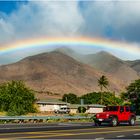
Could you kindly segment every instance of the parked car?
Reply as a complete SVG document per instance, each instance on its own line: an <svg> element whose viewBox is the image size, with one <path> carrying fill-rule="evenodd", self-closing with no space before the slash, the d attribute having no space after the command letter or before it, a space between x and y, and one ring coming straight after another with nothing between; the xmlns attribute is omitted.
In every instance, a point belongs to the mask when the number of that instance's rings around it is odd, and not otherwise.
<svg viewBox="0 0 140 140"><path fill-rule="evenodd" d="M136 116L135 113L131 112L131 108L128 106L107 106L106 108L105 106L104 112L98 113L95 115L95 120L94 118L95 124L95 125L99 125L100 126L103 122L108 123L112 126L116 126L120 124L118 123L124 122L128 122L131 126L135 125Z"/></svg>
<svg viewBox="0 0 140 140"><path fill-rule="evenodd" d="M61 106L61 107L55 110L54 112L60 114L60 113L67 114L65 113L70 113L70 108L66 106Z"/></svg>

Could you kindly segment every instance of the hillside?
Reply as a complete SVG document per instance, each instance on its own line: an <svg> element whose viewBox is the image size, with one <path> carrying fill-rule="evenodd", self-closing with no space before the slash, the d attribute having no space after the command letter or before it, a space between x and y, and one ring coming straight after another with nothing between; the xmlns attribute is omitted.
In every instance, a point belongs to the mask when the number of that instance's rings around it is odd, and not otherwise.
<svg viewBox="0 0 140 140"><path fill-rule="evenodd" d="M60 48L59 51L72 57L78 61L89 65L95 68L100 71L102 71L109 74L118 79L119 79L128 84L134 80L139 78L139 74L138 73L140 69L139 70L140 66L138 61L138 63L132 63L132 65L129 65L124 61L107 52L103 51L93 54L85 55L81 55L77 53L75 53L69 49L69 52L67 48L63 49Z"/></svg>
<svg viewBox="0 0 140 140"><path fill-rule="evenodd" d="M137 71L140 76L140 60L135 60L133 61L127 61L127 64L136 71Z"/></svg>
<svg viewBox="0 0 140 140"><path fill-rule="evenodd" d="M79 95L94 91L99 90L97 82L97 78L98 80L102 74L106 75L108 77L110 84L110 89L114 91L118 91L123 89L124 88L124 84L120 81L109 75L96 70L96 69L85 64L83 64L64 54L59 52L54 51L54 52L40 54L38 55L28 57L16 63L8 65L0 66L0 82L2 82L12 80L22 80L26 82L26 84L32 88L37 91L43 92L48 91L56 93L58 93L61 95L65 93L71 93L69 92L75 93Z"/></svg>
<svg viewBox="0 0 140 140"><path fill-rule="evenodd" d="M138 73L124 62L124 61L114 56L113 55L103 51L100 52L92 55L87 55L85 61L84 61L85 63L90 65L98 69L108 73L118 78L119 79L123 80L124 82L129 83L134 80L139 78Z"/></svg>
<svg viewBox="0 0 140 140"><path fill-rule="evenodd" d="M82 54L77 52L72 49L68 47L61 47L54 50L54 51L62 53L71 57L78 61L82 62L82 59L86 58L84 57L86 56Z"/></svg>

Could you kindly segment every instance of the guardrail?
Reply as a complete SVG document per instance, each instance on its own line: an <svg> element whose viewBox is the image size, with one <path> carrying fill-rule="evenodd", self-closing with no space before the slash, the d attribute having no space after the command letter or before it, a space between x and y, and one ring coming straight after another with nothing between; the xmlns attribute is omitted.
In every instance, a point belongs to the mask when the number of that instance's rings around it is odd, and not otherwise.
<svg viewBox="0 0 140 140"><path fill-rule="evenodd" d="M6 121L17 120L21 121L28 120L50 120L65 119L71 120L82 119L89 119L92 117L80 116L1 116L0 118L0 122L2 120ZM140 121L140 116L137 116L136 119Z"/></svg>
<svg viewBox="0 0 140 140"><path fill-rule="evenodd" d="M70 120L77 119L90 119L90 117L82 116L2 116L1 115L0 120L43 120L58 119L72 119Z"/></svg>

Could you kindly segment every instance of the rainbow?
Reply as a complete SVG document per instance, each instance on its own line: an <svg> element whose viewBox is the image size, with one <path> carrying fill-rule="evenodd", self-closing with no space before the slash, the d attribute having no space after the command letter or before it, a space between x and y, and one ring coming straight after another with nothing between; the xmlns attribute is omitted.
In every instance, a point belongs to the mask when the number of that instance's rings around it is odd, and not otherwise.
<svg viewBox="0 0 140 140"><path fill-rule="evenodd" d="M45 37L47 38L28 39L14 42L14 43L9 44L2 46L0 46L0 54L21 50L25 49L29 49L33 48L33 49L41 47L53 46L58 45L62 46L66 45L73 46L89 46L93 47L96 46L100 48L110 49L114 49L120 51L122 51L130 53L136 54L140 53L140 47L137 46L137 44L130 44L123 42L98 38L82 38L84 37L76 38L49 38Z"/></svg>

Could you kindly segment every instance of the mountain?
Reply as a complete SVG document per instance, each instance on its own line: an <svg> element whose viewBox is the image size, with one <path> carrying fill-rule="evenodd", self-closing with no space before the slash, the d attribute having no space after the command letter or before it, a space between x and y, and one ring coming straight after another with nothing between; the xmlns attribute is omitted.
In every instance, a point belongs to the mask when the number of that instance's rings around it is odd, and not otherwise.
<svg viewBox="0 0 140 140"><path fill-rule="evenodd" d="M84 63L88 64L98 69L99 70L101 70L110 74L118 78L119 79L123 80L124 82L129 83L134 80L139 78L138 73L125 62L122 60L116 57L111 54L104 51L100 51L102 52L99 52L95 54L87 55L85 60Z"/></svg>
<svg viewBox="0 0 140 140"><path fill-rule="evenodd" d="M137 71L140 76L140 60L135 60L133 61L126 61L127 64L136 71Z"/></svg>
<svg viewBox="0 0 140 140"><path fill-rule="evenodd" d="M63 48L62 50L61 47L59 51L72 57L78 61L89 65L95 68L100 71L102 71L106 73L110 74L118 79L119 79L128 84L134 80L138 79L139 78L139 74L138 73L140 69L140 65L133 65L133 67L129 65L124 61L107 52L103 51L97 52L99 53L85 55L81 55L77 53L75 53L71 50L68 51L67 48ZM136 63L134 64L138 64L140 63ZM66 51L61 51L64 50Z"/></svg>
<svg viewBox="0 0 140 140"><path fill-rule="evenodd" d="M39 54L37 55L28 57L16 63L0 66L0 81L1 83L5 81L16 80L21 80L25 81L25 83L33 89L37 91L42 92L49 91L51 94L51 92L58 93L61 95L65 93L74 93L79 95L84 94L90 92L99 90L98 84L97 81L101 76L102 75L106 75L109 80L110 84L109 90L110 89L114 91L119 91L123 89L124 89L125 84L111 76L105 73L99 71L85 64L83 64L68 56L60 52L54 51L52 52Z"/></svg>
<svg viewBox="0 0 140 140"><path fill-rule="evenodd" d="M61 47L54 50L55 51L62 53L71 57L77 60L77 61L81 61L81 63L83 58L84 60L85 55L79 53L68 47Z"/></svg>

